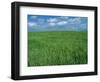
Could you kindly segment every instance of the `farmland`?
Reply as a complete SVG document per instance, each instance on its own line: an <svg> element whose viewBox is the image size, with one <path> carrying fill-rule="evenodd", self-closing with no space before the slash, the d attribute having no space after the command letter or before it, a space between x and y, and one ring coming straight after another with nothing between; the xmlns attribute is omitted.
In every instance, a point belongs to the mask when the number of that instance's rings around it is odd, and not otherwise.
<svg viewBox="0 0 100 82"><path fill-rule="evenodd" d="M58 65L71 65L76 64L74 65L79 64L86 64L88 63L87 60L88 62L87 58L88 60L87 56L88 58L87 51L87 32L66 32L62 31L64 32L28 32L28 66L41 66Z"/></svg>

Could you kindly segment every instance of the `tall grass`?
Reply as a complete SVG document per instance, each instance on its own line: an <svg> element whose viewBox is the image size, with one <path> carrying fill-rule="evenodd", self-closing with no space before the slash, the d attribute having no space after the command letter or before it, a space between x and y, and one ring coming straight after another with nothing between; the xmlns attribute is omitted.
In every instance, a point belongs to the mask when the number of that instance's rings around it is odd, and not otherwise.
<svg viewBox="0 0 100 82"><path fill-rule="evenodd" d="M29 32L28 35L28 66L40 66L57 65L63 65L80 64L87 64L87 33L85 32Z"/></svg>

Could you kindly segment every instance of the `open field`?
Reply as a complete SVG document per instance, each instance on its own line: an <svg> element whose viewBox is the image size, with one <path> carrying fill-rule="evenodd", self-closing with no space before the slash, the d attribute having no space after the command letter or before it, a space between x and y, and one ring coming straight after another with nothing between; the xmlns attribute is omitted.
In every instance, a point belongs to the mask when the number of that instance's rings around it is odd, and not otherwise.
<svg viewBox="0 0 100 82"><path fill-rule="evenodd" d="M88 58L87 51L87 32L28 32L28 66L40 66L57 65L64 65L81 64L86 64L88 63L87 56Z"/></svg>

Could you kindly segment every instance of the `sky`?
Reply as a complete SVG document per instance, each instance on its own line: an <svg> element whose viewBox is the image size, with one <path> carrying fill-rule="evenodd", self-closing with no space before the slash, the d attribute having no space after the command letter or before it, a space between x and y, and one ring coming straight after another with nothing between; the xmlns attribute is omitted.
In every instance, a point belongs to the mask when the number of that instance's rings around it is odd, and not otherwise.
<svg viewBox="0 0 100 82"><path fill-rule="evenodd" d="M83 17L69 16L56 16L42 15L29 15L27 16L28 22L28 32L38 32L53 31L87 31L88 25L88 17Z"/></svg>

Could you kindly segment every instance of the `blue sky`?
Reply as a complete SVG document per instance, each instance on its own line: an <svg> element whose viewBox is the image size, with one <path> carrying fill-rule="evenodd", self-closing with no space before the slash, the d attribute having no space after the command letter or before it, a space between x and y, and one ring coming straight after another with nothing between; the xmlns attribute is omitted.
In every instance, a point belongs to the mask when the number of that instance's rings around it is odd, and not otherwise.
<svg viewBox="0 0 100 82"><path fill-rule="evenodd" d="M43 31L41 32L46 31L87 31L88 22L88 18L87 17L83 17L69 16L51 16L47 15L49 16L45 15L28 15L27 20L28 18L28 32L38 32Z"/></svg>

